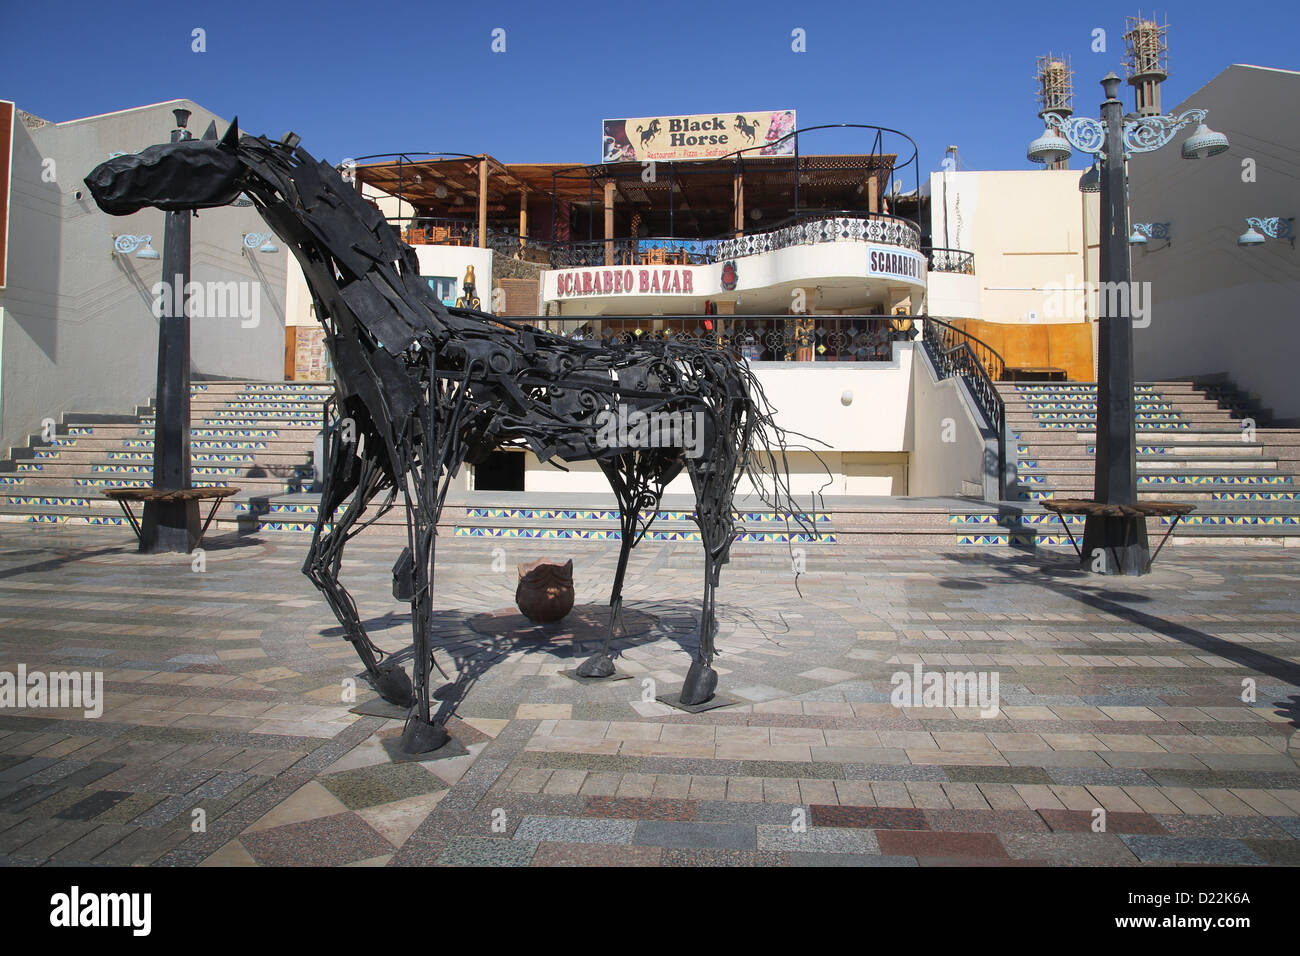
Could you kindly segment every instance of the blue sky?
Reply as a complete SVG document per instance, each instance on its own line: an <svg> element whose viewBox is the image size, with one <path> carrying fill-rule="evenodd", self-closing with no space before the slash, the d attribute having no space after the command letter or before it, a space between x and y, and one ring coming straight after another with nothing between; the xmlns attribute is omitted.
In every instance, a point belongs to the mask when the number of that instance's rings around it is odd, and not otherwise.
<svg viewBox="0 0 1300 956"><path fill-rule="evenodd" d="M0 4L0 96L48 120L61 121L185 96L224 116L238 115L244 131L277 135L293 128L311 153L328 160L393 150L488 152L507 162L599 161L600 121L607 117L796 109L800 126L856 121L901 129L919 142L921 175L940 166L946 144L958 144L964 169L1029 169L1024 146L1038 133L1033 80L1035 56L1050 51L1070 54L1076 74L1076 110L1095 116L1103 73L1122 70L1124 21L1139 1L1082 4L947 2L908 4L675 0L625 3L512 0L496 3L350 2L168 3L3 0ZM1300 69L1300 3L1194 1L1156 8L1170 20L1170 78L1164 86L1164 105L1171 108L1232 62ZM838 133L804 143L806 153L869 147ZM191 52L191 30L205 29L207 52ZM1107 52L1090 51L1095 27L1107 31ZM792 30L806 30L807 53L792 52ZM490 51L494 28L505 29L506 52Z"/></svg>

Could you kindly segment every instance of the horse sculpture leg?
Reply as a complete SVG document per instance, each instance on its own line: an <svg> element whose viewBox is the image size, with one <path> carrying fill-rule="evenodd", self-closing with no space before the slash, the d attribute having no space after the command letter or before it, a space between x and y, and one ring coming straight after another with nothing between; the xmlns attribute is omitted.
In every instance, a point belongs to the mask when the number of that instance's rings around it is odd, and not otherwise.
<svg viewBox="0 0 1300 956"><path fill-rule="evenodd" d="M401 667L391 662L380 663L376 657L377 649L370 640L361 622L353 598L339 580L343 551L351 535L351 529L364 512L368 503L381 489L382 471L374 460L368 457L358 462L351 446L343 443L336 428L330 438L328 459L325 464L321 504L303 572L323 594L363 664L374 689L387 701L398 706L409 707L413 699L412 685ZM331 502L336 502L355 489L355 494L331 529L326 531Z"/></svg>
<svg viewBox="0 0 1300 956"><path fill-rule="evenodd" d="M443 721L434 721L431 709L431 699L433 586L437 513L432 506L433 494L417 493L414 498L407 492L408 534L412 554L413 592L411 600L413 636L413 676L416 710L408 720L402 736L402 749L409 754L425 753L442 747L449 738ZM427 476L416 474L409 481L425 481Z"/></svg>
<svg viewBox="0 0 1300 956"><path fill-rule="evenodd" d="M717 629L715 597L722 565L728 561L730 546L735 535L730 476L730 469L722 469L716 464L701 464L692 461L688 466L696 495L696 521L701 533L705 554L705 584L701 612L698 652L685 679L680 695L681 703L687 705L703 704L714 696L718 677L711 665L715 652L714 641Z"/></svg>
<svg viewBox="0 0 1300 956"><path fill-rule="evenodd" d="M620 551L609 603L610 609L608 628L600 651L585 660L576 670L577 675L586 678L607 678L614 675L615 669L610 653L610 644L616 630L622 630L622 587L631 551L635 545L637 536L637 511L621 510Z"/></svg>
<svg viewBox="0 0 1300 956"><path fill-rule="evenodd" d="M653 453L628 452L611 461L601 460L599 464L614 492L620 508L620 552L610 599L609 623L601 650L578 666L576 673L583 678L606 678L614 675L615 669L610 653L610 645L616 630L622 631L622 588L630 555L640 536L639 522L642 508L651 509L650 524L662 496L664 460Z"/></svg>

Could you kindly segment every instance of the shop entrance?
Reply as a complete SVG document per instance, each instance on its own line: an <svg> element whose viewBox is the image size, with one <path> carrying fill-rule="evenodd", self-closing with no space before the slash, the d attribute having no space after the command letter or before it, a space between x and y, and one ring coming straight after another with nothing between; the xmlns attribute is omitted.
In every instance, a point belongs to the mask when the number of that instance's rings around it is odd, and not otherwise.
<svg viewBox="0 0 1300 956"><path fill-rule="evenodd" d="M479 491L524 491L525 455L519 451L503 451L499 450L490 454L486 461L474 467L474 490Z"/></svg>

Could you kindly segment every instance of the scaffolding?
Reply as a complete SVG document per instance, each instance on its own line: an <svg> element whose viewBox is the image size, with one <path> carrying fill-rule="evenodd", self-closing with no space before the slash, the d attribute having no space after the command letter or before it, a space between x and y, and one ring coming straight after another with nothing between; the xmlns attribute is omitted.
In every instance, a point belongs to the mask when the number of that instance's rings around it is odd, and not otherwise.
<svg viewBox="0 0 1300 956"><path fill-rule="evenodd" d="M1037 58L1036 81L1040 118L1052 112L1064 118L1072 114L1073 84L1074 75L1068 56L1049 54Z"/></svg>
<svg viewBox="0 0 1300 956"><path fill-rule="evenodd" d="M1137 16L1127 17L1124 37L1126 48L1125 65L1129 83L1134 87L1138 114L1145 117L1161 114L1160 83L1168 77L1168 48L1167 43L1168 21L1162 24L1156 21L1154 13L1151 17L1145 17L1139 12Z"/></svg>

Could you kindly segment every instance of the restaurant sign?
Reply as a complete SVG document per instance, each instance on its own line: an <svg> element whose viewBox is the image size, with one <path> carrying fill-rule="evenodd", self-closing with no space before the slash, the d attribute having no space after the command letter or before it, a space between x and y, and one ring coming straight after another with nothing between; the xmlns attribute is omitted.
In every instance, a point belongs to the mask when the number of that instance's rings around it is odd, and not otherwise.
<svg viewBox="0 0 1300 956"><path fill-rule="evenodd" d="M868 247L867 275L874 277L900 279L913 283L919 283L924 281L926 273L925 259L919 254L895 247L873 246Z"/></svg>
<svg viewBox="0 0 1300 956"><path fill-rule="evenodd" d="M795 150L794 137L785 138L796 129L794 110L749 113L646 117L605 120L603 124L602 162L705 159L719 157L752 147L761 147L746 155L793 155Z"/></svg>
<svg viewBox="0 0 1300 956"><path fill-rule="evenodd" d="M553 273L556 284L556 298L565 299L589 296L633 295L691 295L704 293L703 283L696 284L697 272L711 267L680 266L676 267L622 267L562 270Z"/></svg>

